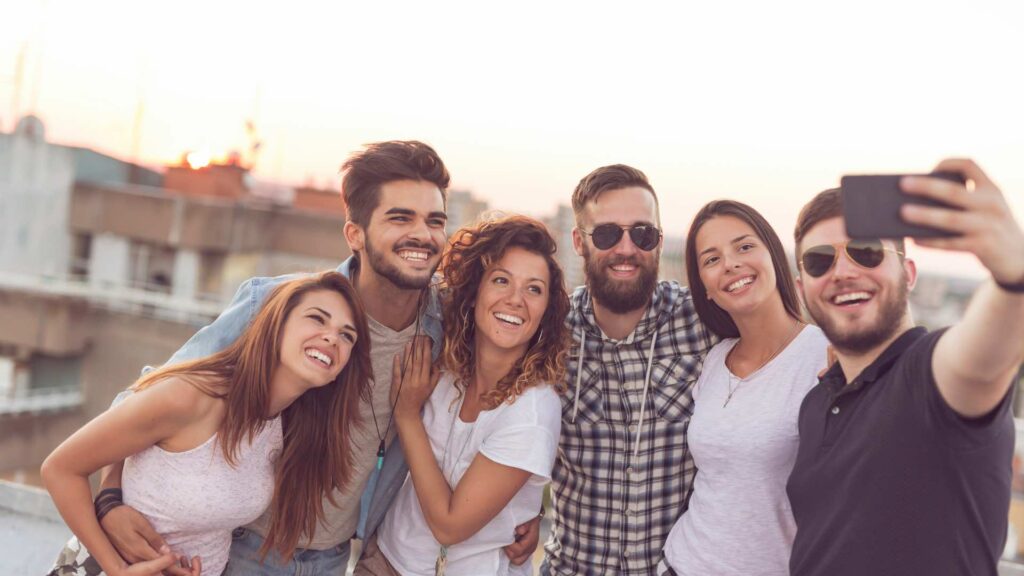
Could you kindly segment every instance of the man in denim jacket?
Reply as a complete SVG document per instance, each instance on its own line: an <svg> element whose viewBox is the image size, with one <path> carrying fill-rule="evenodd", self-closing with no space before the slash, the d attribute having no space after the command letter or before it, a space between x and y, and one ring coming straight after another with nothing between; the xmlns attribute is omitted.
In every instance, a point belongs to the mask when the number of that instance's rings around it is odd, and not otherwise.
<svg viewBox="0 0 1024 576"><path fill-rule="evenodd" d="M258 553L266 530L266 516L236 531L226 574L266 575L343 573L349 557L349 540L353 535L364 539L374 534L407 474L405 459L391 424L390 383L392 358L418 333L432 338L434 357L440 353L442 341L441 316L434 274L445 242L447 170L434 150L418 141L374 143L348 160L342 168L347 171L342 186L347 215L344 235L354 255L336 269L350 279L364 302L371 333L375 380L370 403L363 404L364 421L374 424L353 435L354 474L350 490L335 494L336 507L325 501L326 522L304 540L288 562L271 551L262 562ZM291 276L252 279L244 283L227 309L213 323L200 330L170 359L171 363L204 356L225 348L241 334L272 290ZM155 557L163 541L139 513L123 505L104 516L102 526L126 561L135 562ZM104 487L117 486L120 479L120 466L115 466L104 480ZM536 523L532 523L530 533L523 538L522 548L532 550L536 544ZM515 545L508 555L525 560L524 553Z"/></svg>

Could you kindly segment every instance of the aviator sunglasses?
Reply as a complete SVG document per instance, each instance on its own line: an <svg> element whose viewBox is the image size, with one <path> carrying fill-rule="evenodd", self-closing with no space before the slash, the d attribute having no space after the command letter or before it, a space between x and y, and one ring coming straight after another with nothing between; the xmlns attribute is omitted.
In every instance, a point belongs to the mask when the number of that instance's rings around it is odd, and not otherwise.
<svg viewBox="0 0 1024 576"><path fill-rule="evenodd" d="M890 251L902 256L903 252L890 248L885 247L880 240L875 239L869 240L852 240L844 244L824 245L819 245L808 248L803 254L800 261L802 269L810 276L816 278L821 277L831 269L835 263L839 248L844 249L850 260L859 266L868 269L876 268L883 262L886 251Z"/></svg>
<svg viewBox="0 0 1024 576"><path fill-rule="evenodd" d="M606 250L611 248L618 244L624 233L628 231L630 239L636 247L644 251L652 251L658 244L661 237L661 230L651 224L642 224L631 226L621 226L611 223L605 223L594 227L592 231L581 230L582 234L590 235L594 245L597 249Z"/></svg>

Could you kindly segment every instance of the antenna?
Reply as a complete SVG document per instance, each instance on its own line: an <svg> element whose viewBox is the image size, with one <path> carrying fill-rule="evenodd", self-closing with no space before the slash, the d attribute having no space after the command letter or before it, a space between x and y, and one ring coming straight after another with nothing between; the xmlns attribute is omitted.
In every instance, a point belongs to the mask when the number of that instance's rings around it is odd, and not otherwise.
<svg viewBox="0 0 1024 576"><path fill-rule="evenodd" d="M248 167L250 171L254 171L258 163L259 153L263 144L259 136L256 125L259 118L259 112L261 96L261 88L257 86L254 97L253 106L253 111L251 117L245 121L246 132L248 139Z"/></svg>
<svg viewBox="0 0 1024 576"><path fill-rule="evenodd" d="M20 108L20 99L24 73L24 63L25 57L28 47L28 42L27 40L22 43L18 53L13 81L14 86L11 104L11 121L16 124Z"/></svg>
<svg viewBox="0 0 1024 576"><path fill-rule="evenodd" d="M44 58L45 38L46 30L45 23L48 5L48 0L42 0L41 15L36 32L37 42L35 58L36 57L32 91L29 112L36 115L40 90Z"/></svg>

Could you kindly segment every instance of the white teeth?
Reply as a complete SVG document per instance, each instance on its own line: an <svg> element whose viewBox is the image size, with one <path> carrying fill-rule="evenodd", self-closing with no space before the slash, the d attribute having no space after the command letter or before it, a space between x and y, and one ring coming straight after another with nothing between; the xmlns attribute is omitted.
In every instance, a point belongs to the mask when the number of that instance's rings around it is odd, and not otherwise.
<svg viewBox="0 0 1024 576"><path fill-rule="evenodd" d="M424 261L428 259L429 255L427 251L421 251L403 250L398 252L399 256L404 259L414 261Z"/></svg>
<svg viewBox="0 0 1024 576"><path fill-rule="evenodd" d="M842 304L847 302L863 300L869 300L872 296L866 292L852 292L838 295L833 298L833 302L836 304Z"/></svg>
<svg viewBox="0 0 1024 576"><path fill-rule="evenodd" d="M746 277L735 282L727 286L726 289L727 292L731 292L750 284L754 281L754 277Z"/></svg>
<svg viewBox="0 0 1024 576"><path fill-rule="evenodd" d="M630 265L615 265L617 266L612 266L612 269L616 271L626 272L634 270L637 267Z"/></svg>
<svg viewBox="0 0 1024 576"><path fill-rule="evenodd" d="M517 325L522 325L525 321L519 317L501 313L495 313L494 316L500 320Z"/></svg>
<svg viewBox="0 0 1024 576"><path fill-rule="evenodd" d="M311 348L306 350L306 355L310 357L319 361L325 365L329 367L332 363L331 358L325 354L317 350Z"/></svg>

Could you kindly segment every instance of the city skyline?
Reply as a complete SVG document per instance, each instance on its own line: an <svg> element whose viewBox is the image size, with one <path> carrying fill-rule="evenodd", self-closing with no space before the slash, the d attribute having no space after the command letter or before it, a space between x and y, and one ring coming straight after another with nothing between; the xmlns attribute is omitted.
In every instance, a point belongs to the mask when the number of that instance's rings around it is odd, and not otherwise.
<svg viewBox="0 0 1024 576"><path fill-rule="evenodd" d="M926 172L943 156L971 155L1001 184L1017 215L1024 213L1024 109L1024 90L1014 70L1024 42L1011 23L1024 20L1024 8L1011 2L864 4L834 9L806 1L668 8L640 4L626 12L603 5L527 3L502 11L472 4L334 7L298 2L286 14L233 2L183 2L167 13L124 2L77 3L54 0L18 3L0 23L0 130L10 132L19 116L33 111L46 122L49 141L80 145L155 167L178 162L185 152L199 151L220 159L234 149L248 157L252 142L261 142L254 173L261 178L297 185L337 186L340 161L364 142L411 137L434 144L452 171L454 188L470 190L496 208L547 218L567 202L577 180L598 165L625 162L647 171L659 194L667 234L682 235L700 204L717 197L737 197L765 213L784 239L789 237L799 206L819 190L836 185L843 173ZM925 269L978 271L970 259L916 251Z"/></svg>

